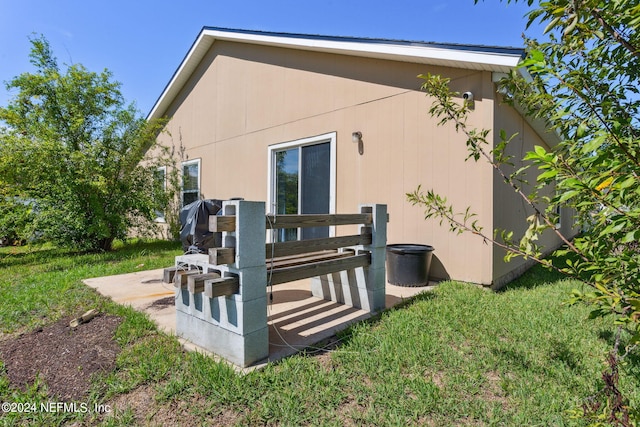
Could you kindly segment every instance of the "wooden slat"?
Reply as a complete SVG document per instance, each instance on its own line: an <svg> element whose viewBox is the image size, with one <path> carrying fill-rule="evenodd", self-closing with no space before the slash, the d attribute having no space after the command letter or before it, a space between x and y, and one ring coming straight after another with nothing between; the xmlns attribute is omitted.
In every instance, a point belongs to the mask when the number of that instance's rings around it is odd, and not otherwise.
<svg viewBox="0 0 640 427"><path fill-rule="evenodd" d="M266 244L266 257L268 258L300 254L324 250L331 250L350 246L371 244L372 238L371 234L361 234L357 235L335 237L303 240L273 243Z"/></svg>
<svg viewBox="0 0 640 427"><path fill-rule="evenodd" d="M239 292L239 279L236 277L225 277L217 279L207 280L204 283L204 293L207 297L211 298L223 296L229 296L235 294Z"/></svg>
<svg viewBox="0 0 640 427"><path fill-rule="evenodd" d="M362 214L317 214L295 215L267 215L266 220L266 229L272 229L326 226L339 225L362 224L372 224L373 220L373 215L367 212ZM235 231L235 216L230 215L226 216L212 215L209 218L209 231L214 232L225 232Z"/></svg>
<svg viewBox="0 0 640 427"><path fill-rule="evenodd" d="M296 260L308 256L321 256L329 254L335 254L339 252L335 250L328 251L322 251L312 252L300 254L290 255L272 258L274 262L283 262L289 260ZM267 268L272 262L272 259L266 259Z"/></svg>
<svg viewBox="0 0 640 427"><path fill-rule="evenodd" d="M231 215L227 216L209 215L209 232L228 232L235 231L236 217Z"/></svg>
<svg viewBox="0 0 640 427"><path fill-rule="evenodd" d="M180 270L176 271L174 278L174 286L183 289L187 289L187 283L188 277L192 275L201 274L201 273L197 268L192 270Z"/></svg>
<svg viewBox="0 0 640 427"><path fill-rule="evenodd" d="M333 273L365 266L370 264L370 254L362 254L334 260L314 262L309 264L275 269L270 273L271 283L274 285L302 279Z"/></svg>
<svg viewBox="0 0 640 427"><path fill-rule="evenodd" d="M208 252L209 252L209 263L215 265L221 265L230 264L235 262L235 248L210 248Z"/></svg>
<svg viewBox="0 0 640 427"><path fill-rule="evenodd" d="M325 226L357 224L371 224L373 221L373 215L369 213L367 214L317 214L295 215L267 215L266 229L273 229Z"/></svg>
<svg viewBox="0 0 640 427"><path fill-rule="evenodd" d="M187 288L190 293L202 293L204 290L204 284L206 280L210 280L220 278L220 274L216 273L207 273L203 274L199 274L191 275L187 277Z"/></svg>
<svg viewBox="0 0 640 427"><path fill-rule="evenodd" d="M174 277L177 270L178 269L174 266L170 267L164 268L163 273L163 283L173 283L174 281Z"/></svg>
<svg viewBox="0 0 640 427"><path fill-rule="evenodd" d="M310 254L280 258L276 258L272 260L267 260L267 270L312 263L312 262L342 258L353 256L353 252L348 252L327 251L323 252L319 252Z"/></svg>

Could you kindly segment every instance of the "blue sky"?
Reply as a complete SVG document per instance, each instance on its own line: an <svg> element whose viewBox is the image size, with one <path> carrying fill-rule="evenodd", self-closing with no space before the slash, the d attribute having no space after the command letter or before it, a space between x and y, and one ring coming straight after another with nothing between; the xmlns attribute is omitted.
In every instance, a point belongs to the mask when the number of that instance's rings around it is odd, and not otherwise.
<svg viewBox="0 0 640 427"><path fill-rule="evenodd" d="M127 102L134 102L144 116L148 113L182 60L203 26L314 34L521 47L526 24L525 14L528 10L526 3L508 4L503 0L485 0L477 5L471 0L314 0L214 0L206 1L184 0L177 1L115 0L106 1L84 0L0 0L0 106L6 106L11 96L3 83L23 72L33 71L28 59L30 48L29 35L43 34L49 41L60 64L80 63L92 71L111 70L114 79L122 83L122 91ZM541 31L538 26L525 31L528 36L539 36Z"/></svg>

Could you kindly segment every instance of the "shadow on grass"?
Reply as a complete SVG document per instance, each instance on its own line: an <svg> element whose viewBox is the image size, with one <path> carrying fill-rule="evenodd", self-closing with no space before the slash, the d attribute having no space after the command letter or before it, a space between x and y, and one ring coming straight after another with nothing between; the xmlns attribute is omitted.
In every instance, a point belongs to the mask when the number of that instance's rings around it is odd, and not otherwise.
<svg viewBox="0 0 640 427"><path fill-rule="evenodd" d="M433 291L425 291L411 297L405 298L400 302L392 307L385 310L382 312L390 312L405 309L410 306L418 302L424 301L428 301L434 299L438 295Z"/></svg>
<svg viewBox="0 0 640 427"><path fill-rule="evenodd" d="M550 357L553 360L558 360L565 364L571 371L576 371L579 366L579 358L575 351L565 342L557 339L552 339L551 343L552 353Z"/></svg>
<svg viewBox="0 0 640 427"><path fill-rule="evenodd" d="M545 267L539 264L535 264L521 276L509 283L497 292L504 292L516 289L532 289L537 287L546 285L563 280L572 279L574 278L549 267ZM571 255L560 255L553 254L547 257L547 259L551 260L553 265L559 268L563 268L567 266L567 260L574 257Z"/></svg>
<svg viewBox="0 0 640 427"><path fill-rule="evenodd" d="M37 262L46 262L73 254L73 251L58 248L47 245L32 245L28 246L17 246L1 248L0 255L0 269L33 264Z"/></svg>
<svg viewBox="0 0 640 427"><path fill-rule="evenodd" d="M93 265L108 262L119 262L148 253L161 252L175 250L180 248L180 243L175 241L153 240L134 239L124 242L118 242L114 250L107 252L98 252L76 251L72 249L56 247L49 244L4 248L0 252L0 269L23 266L50 264L44 268L48 272L61 271L67 268L64 264L71 259L81 259L84 265Z"/></svg>
<svg viewBox="0 0 640 427"><path fill-rule="evenodd" d="M401 302L376 314L369 318L360 321L348 326L346 329L339 331L333 336L305 349L300 351L297 355L320 356L349 343L355 332L364 326L373 327L380 323L383 315L397 311L406 309L422 301L430 301L438 296L432 291L426 291L407 298Z"/></svg>
<svg viewBox="0 0 640 427"><path fill-rule="evenodd" d="M532 366L523 352L518 350L513 349L499 348L493 348L489 351L496 357L505 361L510 365L517 366L520 370L529 371L532 369Z"/></svg>
<svg viewBox="0 0 640 427"><path fill-rule="evenodd" d="M638 376L640 373L640 347L636 346L634 351L629 353L625 358L625 361L627 365L627 369L632 369ZM616 336L615 331L605 329L601 329L598 333L599 338L608 344L611 349L615 346ZM630 345L631 333L626 331L621 334L618 353L622 356L625 352L627 347Z"/></svg>

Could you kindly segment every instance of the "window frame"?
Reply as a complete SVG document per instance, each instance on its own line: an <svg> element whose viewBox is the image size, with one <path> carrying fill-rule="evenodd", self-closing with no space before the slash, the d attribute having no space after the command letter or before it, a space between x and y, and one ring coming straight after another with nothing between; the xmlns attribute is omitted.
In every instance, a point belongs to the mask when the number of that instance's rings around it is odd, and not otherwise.
<svg viewBox="0 0 640 427"><path fill-rule="evenodd" d="M181 185L180 198L181 207L185 207L184 201L184 197L185 193L196 193L197 195L196 200L200 200L201 196L201 158L191 160L183 161L181 164ZM185 166L189 166L195 164L196 164L198 169L197 178L197 189L185 191L184 184L184 170Z"/></svg>
<svg viewBox="0 0 640 427"><path fill-rule="evenodd" d="M267 171L268 177L267 200L266 209L267 213L272 213L275 211L276 203L275 197L276 193L276 166L276 153L282 151L293 148L300 148L306 146L326 143L330 143L330 158L329 199L329 214L336 214L336 180L337 134L335 131L319 135L285 142L278 143L268 146L268 166ZM335 237L335 226L329 226L329 237ZM298 162L301 162L302 155L298 157ZM299 193L301 188L298 188Z"/></svg>

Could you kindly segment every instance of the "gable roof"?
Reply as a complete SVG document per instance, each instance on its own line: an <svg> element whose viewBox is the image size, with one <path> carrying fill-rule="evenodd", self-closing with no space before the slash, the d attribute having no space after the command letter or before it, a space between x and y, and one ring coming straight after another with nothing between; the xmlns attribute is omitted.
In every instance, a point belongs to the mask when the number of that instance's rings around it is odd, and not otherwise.
<svg viewBox="0 0 640 427"><path fill-rule="evenodd" d="M158 118L163 116L172 101L186 83L200 62L215 42L219 40L338 54L382 59L458 68L498 72L508 72L517 66L524 53L522 48L437 43L381 39L296 34L204 27L148 115L148 119Z"/></svg>

